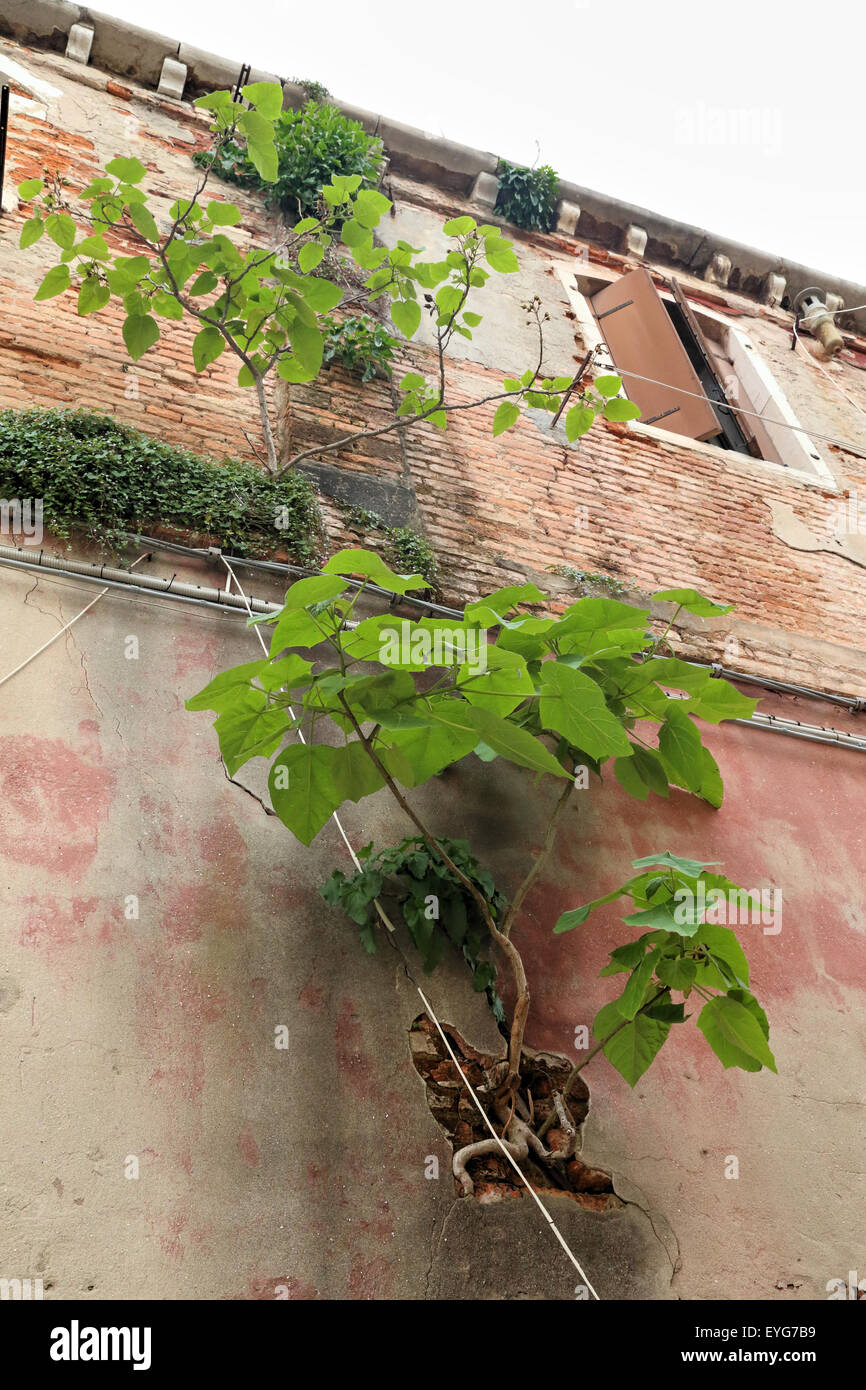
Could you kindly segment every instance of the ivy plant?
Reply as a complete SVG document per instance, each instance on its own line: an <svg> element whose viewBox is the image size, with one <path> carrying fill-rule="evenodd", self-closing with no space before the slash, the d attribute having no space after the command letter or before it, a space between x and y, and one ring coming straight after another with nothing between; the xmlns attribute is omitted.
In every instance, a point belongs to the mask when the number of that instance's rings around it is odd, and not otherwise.
<svg viewBox="0 0 866 1390"><path fill-rule="evenodd" d="M350 548L330 558L320 575L292 584L280 613L252 620L272 629L268 656L224 672L186 703L189 710L212 710L223 759L230 776L254 756L270 759L269 790L275 812L298 841L308 846L339 807L386 789L414 829L412 840L375 854L369 845L359 874L333 876L324 893L360 924L364 949L374 950L385 915L378 898L388 872L405 875L404 916L427 969L435 967L447 946L463 949L463 907L474 904L469 962L476 973L481 943L491 942L510 975L515 1004L507 1025L507 1053L490 1087L495 1107L516 1098L530 994L524 962L511 933L573 791L610 770L628 794L640 800L681 788L718 808L723 796L721 776L696 724L751 716L756 702L704 668L655 654L662 639L650 631L650 611L607 597L582 597L557 618L525 612L547 600L532 583L505 588L465 607L462 619L397 619L392 612L358 619L357 606L368 582L401 597L424 586L423 576L395 574L374 552ZM560 934L581 924L595 906L628 892L635 910L625 920L642 934L615 952L608 972L629 971L625 990L595 1019L599 1048L633 1085L664 1041L691 993L705 1000L699 1026L726 1066L773 1067L763 1016L748 991L748 970L733 933L673 910L682 888L728 884L705 864L663 854L635 864L642 872L606 897L563 915L554 928ZM560 788L544 845L509 904L456 845L427 825L409 798L412 790L469 756L487 764L501 758ZM709 618L731 611L691 589L672 589L651 596L674 607L668 628L683 610ZM435 879L452 902L458 884L463 904L444 913Z"/></svg>
<svg viewBox="0 0 866 1390"><path fill-rule="evenodd" d="M399 345L397 339L389 333L384 324L366 314L359 316L349 316L340 320L326 315L321 321L325 333L323 359L326 364L336 361L348 370L360 376L363 383L378 377L390 378L392 374L391 362Z"/></svg>
<svg viewBox="0 0 866 1390"><path fill-rule="evenodd" d="M318 88L300 110L282 110L273 126L277 161L276 179L271 180L259 169L247 135L222 143L218 151L197 153L192 159L201 167L212 167L223 179L264 192L270 206L278 208L295 221L317 212L323 186L332 182L335 177L359 176L367 182L374 182L382 157L382 140L368 134L360 123L344 116L337 107L326 102L327 92L316 84L298 83L303 86Z"/></svg>
<svg viewBox="0 0 866 1390"><path fill-rule="evenodd" d="M534 168L513 164L500 158L497 169L499 187L494 212L511 223L526 230L548 231L552 228L558 190L558 175L549 165Z"/></svg>
<svg viewBox="0 0 866 1390"><path fill-rule="evenodd" d="M33 409L0 411L0 496L42 498L44 526L55 536L66 537L74 527L113 545L123 541L124 533L167 525L212 536L238 556L270 553L278 539L292 559L304 565L316 561L323 527L313 483L300 471L275 479L254 464L227 459L217 462L169 444L111 416L85 410Z"/></svg>

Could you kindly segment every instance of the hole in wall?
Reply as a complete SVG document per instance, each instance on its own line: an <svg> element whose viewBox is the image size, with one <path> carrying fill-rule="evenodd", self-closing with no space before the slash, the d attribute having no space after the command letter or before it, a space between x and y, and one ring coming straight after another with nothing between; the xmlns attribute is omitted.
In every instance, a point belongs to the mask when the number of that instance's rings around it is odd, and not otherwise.
<svg viewBox="0 0 866 1390"><path fill-rule="evenodd" d="M423 1081L430 1111L449 1141L453 1153L491 1136L458 1072L433 1021L423 1012L413 1021L408 1035L414 1067ZM576 1151L571 1158L545 1160L531 1152L519 1165L537 1191L563 1193L590 1210L609 1211L626 1205L615 1195L611 1174L583 1162L580 1156L581 1131L589 1109L589 1090L580 1076L566 1105L577 1132ZM532 1127L537 1130L551 1113L554 1093L563 1089L573 1066L565 1056L523 1048L521 1095L531 1105ZM527 1195L526 1189L501 1151L469 1159L466 1167L473 1180L475 1199L482 1203ZM473 1050L449 1025L442 1026L466 1077L476 1092L487 1083L485 1074L495 1067L500 1058ZM569 1136L556 1121L545 1136L546 1147L553 1152L567 1148ZM491 1107L489 1114L497 1133L501 1134L502 1126ZM455 1194L463 1195L463 1188L454 1176Z"/></svg>

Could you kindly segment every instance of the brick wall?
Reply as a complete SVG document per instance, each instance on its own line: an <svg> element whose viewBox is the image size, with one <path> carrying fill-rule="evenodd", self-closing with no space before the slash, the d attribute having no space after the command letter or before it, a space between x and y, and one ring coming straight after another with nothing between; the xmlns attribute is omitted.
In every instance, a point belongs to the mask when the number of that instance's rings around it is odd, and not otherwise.
<svg viewBox="0 0 866 1390"><path fill-rule="evenodd" d="M638 598L664 586L692 585L737 607L729 619L682 629L683 650L705 656L719 655L732 633L739 639L739 667L847 693L866 693L866 655L863 633L866 567L838 555L798 549L775 533L773 505L789 508L816 537L826 535L840 495L751 460L663 441L602 423L575 449L527 419L499 440L491 436L492 407L455 413L446 433L426 425L305 460L320 484L333 544L359 538L345 529L344 507L354 500L398 524L417 524L437 551L440 596L453 603L528 576L570 602L569 584L548 573L553 566L605 572L627 584ZM187 444L212 457L251 457L262 444L255 399L237 386L228 353L199 377L193 372L188 328L165 321L161 342L134 367L126 357L114 312L78 319L72 295L37 304L31 298L48 262L45 249L17 250L23 209L0 218L0 405L78 405L107 410L171 442ZM127 148L139 154L167 205L189 185L192 152L207 140L206 119L184 107L51 55L15 52L58 96L12 114L8 160L14 182L50 166L83 183L104 160ZM520 302L539 292L550 311L548 369L567 372L584 351L557 269L581 250L572 238L517 235L522 274L497 280L478 297L486 319L471 343L459 342L449 374L451 400L462 404L501 389L502 378L529 365L533 339ZM834 386L802 351L792 352L787 316L682 276L685 285L729 307L759 347L805 426L864 444L863 416L838 388L866 407L865 359L852 350L828 367ZM332 442L348 431L386 424L393 407L392 387L384 381L366 385L334 367L314 386L274 392L280 442L286 455ZM387 243L403 236L435 255L441 243L441 220L467 208L458 195L395 179L394 214L381 228ZM866 459L820 445L841 490L866 488ZM277 233L259 201L225 188L244 211L244 227L259 240ZM424 327L394 374L412 366L431 375L436 362ZM585 247L584 253L610 264L619 258Z"/></svg>

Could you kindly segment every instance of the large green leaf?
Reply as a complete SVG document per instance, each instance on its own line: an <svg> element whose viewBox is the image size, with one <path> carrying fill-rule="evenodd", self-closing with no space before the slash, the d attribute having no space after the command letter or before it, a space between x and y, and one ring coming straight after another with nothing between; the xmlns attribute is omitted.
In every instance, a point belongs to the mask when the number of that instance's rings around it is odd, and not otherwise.
<svg viewBox="0 0 866 1390"><path fill-rule="evenodd" d="M645 623L649 616L649 610L639 609L614 599L601 597L584 597L569 607L557 623L551 635L556 637L573 632L590 632L602 629L634 629Z"/></svg>
<svg viewBox="0 0 866 1390"><path fill-rule="evenodd" d="M612 754L630 757L632 746L622 725L607 705L599 685L584 673L559 662L545 661L541 669L542 692L540 702L540 717L543 726L562 734L573 745L583 750L592 758L602 759Z"/></svg>
<svg viewBox="0 0 866 1390"><path fill-rule="evenodd" d="M618 1031L603 1048L606 1057L632 1087L649 1067L668 1036L669 1026L665 1023L649 1017L645 1014L639 1014ZM609 1004L599 1011L593 1025L593 1033L599 1041L623 1021L615 1004Z"/></svg>
<svg viewBox="0 0 866 1390"><path fill-rule="evenodd" d="M321 828L346 799L356 801L380 788L385 783L361 746L357 742L341 747L295 744L283 750L272 764L269 776L269 791L274 808L281 820L303 844L309 845Z"/></svg>
<svg viewBox="0 0 866 1390"><path fill-rule="evenodd" d="M150 314L135 314L127 317L124 321L122 329L122 335L129 354L136 361L140 359L151 346L159 339L160 331L156 321Z"/></svg>
<svg viewBox="0 0 866 1390"><path fill-rule="evenodd" d="M735 1066L751 1071L766 1067L776 1073L776 1064L760 1021L748 1007L729 995L715 996L705 1005L697 1019L697 1025L726 1069Z"/></svg>
<svg viewBox="0 0 866 1390"><path fill-rule="evenodd" d="M661 953L657 947L649 951L633 970L622 994L616 1002L620 1013L625 1017L632 1020L644 1001L646 989L652 977Z"/></svg>
<svg viewBox="0 0 866 1390"><path fill-rule="evenodd" d="M719 616L732 611L733 605L720 605L712 601L692 588L677 588L657 592L651 595L652 601L660 601L671 602L699 616Z"/></svg>
<svg viewBox="0 0 866 1390"><path fill-rule="evenodd" d="M290 689L306 684L312 669L311 663L294 654L278 662L270 662L265 658L236 666L219 674L200 691L185 702L186 709L191 711L210 710L219 712L229 707L238 700L240 693L249 688L253 679L259 679L267 690L283 686Z"/></svg>
<svg viewBox="0 0 866 1390"><path fill-rule="evenodd" d="M705 869L716 865L721 861L698 861L680 856L676 856L667 851L645 856L632 861L632 867L641 868L663 865L689 877L696 877Z"/></svg>
<svg viewBox="0 0 866 1390"><path fill-rule="evenodd" d="M214 725L218 735L221 753L230 776L234 776L238 769L254 756L270 756L277 748L288 727L288 716L283 709L269 707L265 692L251 688L240 692L220 714Z"/></svg>
<svg viewBox="0 0 866 1390"><path fill-rule="evenodd" d="M567 777L566 771L538 739L517 725L486 710L457 700L447 700L431 712L436 720L456 732L469 734L474 729L475 736L472 747L481 740L499 755L516 764L537 772L546 772L558 777Z"/></svg>
<svg viewBox="0 0 866 1390"><path fill-rule="evenodd" d="M699 732L688 715L677 703L668 708L666 719L660 730L658 746L666 767L674 773L678 784L695 792L699 791L707 770L703 755L703 748Z"/></svg>
<svg viewBox="0 0 866 1390"><path fill-rule="evenodd" d="M504 717L511 713L534 689L525 661L519 654L489 646L486 651L487 669L480 673L467 664L459 669L457 679L466 701Z"/></svg>
<svg viewBox="0 0 866 1390"><path fill-rule="evenodd" d="M403 594L413 589L427 588L427 581L422 574L399 575L392 571L379 556L372 552L362 549L344 549L330 558L322 569L325 574L338 574L347 576L360 575L392 593Z"/></svg>
<svg viewBox="0 0 866 1390"><path fill-rule="evenodd" d="M472 751L477 741L477 733L471 729L457 729L438 723L431 723L428 727L388 731L385 746L377 746L383 762L390 774L404 786L410 788L421 784L452 763L458 761Z"/></svg>

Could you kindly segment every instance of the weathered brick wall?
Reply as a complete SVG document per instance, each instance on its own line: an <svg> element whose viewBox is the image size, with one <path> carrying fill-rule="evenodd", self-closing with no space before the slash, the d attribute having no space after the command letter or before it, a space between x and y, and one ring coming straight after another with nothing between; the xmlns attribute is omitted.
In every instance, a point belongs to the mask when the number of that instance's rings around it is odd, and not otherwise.
<svg viewBox="0 0 866 1390"><path fill-rule="evenodd" d="M690 584L737 606L730 618L683 631L684 650L707 656L720 654L735 634L739 667L858 695L866 689L863 621L866 568L848 557L796 547L780 531L775 508L789 511L817 541L828 536L844 490L866 489L866 460L823 443L818 446L842 493L738 456L672 443L602 423L576 449L527 420L497 441L490 434L491 406L454 413L446 433L426 425L309 457L303 464L317 477L333 544L359 538L345 527L345 508L353 503L381 513L389 523L418 525L435 546L441 597L455 603L528 575L566 602L574 587L547 572L559 566L609 573L643 596L660 587ZM199 377L192 369L189 328L165 321L162 341L134 367L127 358L113 311L79 320L72 295L38 304L31 298L49 258L41 245L24 254L17 249L23 209L0 218L0 281L5 309L0 327L0 405L79 405L108 410L172 442L187 444L211 456L252 457L262 443L255 399L236 385L235 366L227 354ZM8 160L15 182L49 166L83 183L103 161L125 148L139 153L166 205L190 184L192 152L207 140L206 120L186 107L51 56L15 49L16 57L56 93L13 112ZM449 372L450 400L462 405L501 389L502 378L534 362L535 333L520 305L539 293L548 311L546 367L557 374L572 369L585 350L557 267L575 265L578 254L605 265L624 265L615 254L562 237L516 234L522 273L494 279L476 298L485 321L470 343L457 339ZM718 308L725 305L757 344L804 425L840 439L866 443L859 403L866 405L865 356L854 348L827 366L832 383L802 349L792 353L787 316L682 275L683 284ZM389 382L365 384L334 367L314 386L273 392L284 456L331 443L343 434L386 424L395 399ZM386 243L403 237L435 257L443 246L441 221L467 207L455 193L394 179L394 213L381 228ZM278 231L258 199L224 188L243 207L245 228L259 241ZM427 324L396 365L395 380L411 365L432 376L435 363Z"/></svg>
<svg viewBox="0 0 866 1390"><path fill-rule="evenodd" d="M83 407L107 411L172 443L185 445L207 456L253 458L252 445L264 452L255 394L237 387L237 361L227 352L200 376L194 372L190 345L197 326L159 320L163 337L136 365L128 358L120 334L122 315L113 305L97 314L79 319L73 294L35 303L32 296L52 260L49 246L40 242L25 252L18 249L20 230L29 212L23 206L0 217L0 290L4 309L0 321L0 407L33 405ZM166 214L175 198L190 189L197 175L190 158L209 142L207 117L138 88L119 84L90 69L83 70L62 58L15 49L16 59L58 94L46 102L34 101L28 111L13 101L7 152L7 186L55 169L70 181L72 189L83 187L104 163L118 153L134 153L149 170L144 186L154 193L153 211ZM244 231L256 243L272 238L278 228L257 199L216 181L214 192L241 205Z"/></svg>

